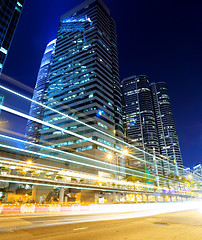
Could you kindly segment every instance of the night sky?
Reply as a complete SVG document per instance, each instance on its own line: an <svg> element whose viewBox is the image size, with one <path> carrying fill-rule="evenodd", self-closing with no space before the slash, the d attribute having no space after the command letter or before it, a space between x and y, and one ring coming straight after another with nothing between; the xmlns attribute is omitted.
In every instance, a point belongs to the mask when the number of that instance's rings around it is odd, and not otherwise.
<svg viewBox="0 0 202 240"><path fill-rule="evenodd" d="M119 58L121 79L131 75L146 74L151 82L165 81L167 83L180 144L184 165L191 167L201 161L202 145L202 99L201 95L202 81L202 33L201 29L202 23L202 1L188 0L166 0L162 1L152 0L105 0L117 25L117 29L119 52ZM23 10L4 68L4 73L22 83L34 88L42 56L47 44L57 36L57 32L60 16L69 10L82 2L82 0L27 0L24 6ZM20 122L20 118L17 129L13 123L15 131L24 133L25 125L25 121ZM6 104L12 105L13 99L6 99Z"/></svg>

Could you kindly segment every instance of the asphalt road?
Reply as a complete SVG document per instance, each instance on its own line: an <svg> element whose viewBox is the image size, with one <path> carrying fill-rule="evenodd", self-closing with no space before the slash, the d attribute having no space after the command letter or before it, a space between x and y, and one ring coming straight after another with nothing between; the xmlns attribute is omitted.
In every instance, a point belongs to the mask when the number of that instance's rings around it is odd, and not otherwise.
<svg viewBox="0 0 202 240"><path fill-rule="evenodd" d="M202 240L202 213L196 210L197 211L188 211L155 215L149 216L153 214L148 211L144 213L142 218L142 213L129 213L107 214L75 215L70 216L63 214L51 215L1 216L0 219L0 240L67 240L129 240Z"/></svg>

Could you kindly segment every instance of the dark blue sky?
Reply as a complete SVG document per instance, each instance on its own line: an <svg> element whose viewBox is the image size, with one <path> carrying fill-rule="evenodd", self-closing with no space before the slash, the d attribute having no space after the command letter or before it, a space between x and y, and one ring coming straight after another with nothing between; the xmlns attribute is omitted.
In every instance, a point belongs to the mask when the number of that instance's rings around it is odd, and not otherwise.
<svg viewBox="0 0 202 240"><path fill-rule="evenodd" d="M184 164L191 167L198 162L202 161L201 157L202 153L202 99L201 95L202 83L202 33L201 29L202 23L202 1L188 0L166 0L162 1L154 0L105 0L117 25L117 29L119 49L119 58L121 78L136 74L146 74L150 81L164 81L167 83L172 105L176 126L179 137ZM33 88L34 87L42 56L47 43L56 37L60 16L78 4L83 0L27 0L24 7L17 30L16 31L4 69L4 73L25 84ZM25 126L19 123L17 131L23 132Z"/></svg>

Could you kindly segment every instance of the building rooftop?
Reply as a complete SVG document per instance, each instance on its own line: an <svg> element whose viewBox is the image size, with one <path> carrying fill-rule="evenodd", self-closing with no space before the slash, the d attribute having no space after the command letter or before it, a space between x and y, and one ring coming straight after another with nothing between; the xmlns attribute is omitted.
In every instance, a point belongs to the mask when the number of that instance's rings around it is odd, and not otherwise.
<svg viewBox="0 0 202 240"><path fill-rule="evenodd" d="M77 12L82 9L86 6L90 4L95 2L99 2L101 6L105 9L105 10L110 16L110 11L103 1L101 0L87 0L83 2L63 15L62 15L60 19L61 21L68 17L70 17L76 12Z"/></svg>

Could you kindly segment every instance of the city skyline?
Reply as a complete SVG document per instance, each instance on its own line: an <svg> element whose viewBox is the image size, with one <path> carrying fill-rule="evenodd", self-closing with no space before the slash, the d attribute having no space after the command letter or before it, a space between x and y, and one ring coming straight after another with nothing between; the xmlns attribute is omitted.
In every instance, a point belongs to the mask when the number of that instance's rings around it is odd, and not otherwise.
<svg viewBox="0 0 202 240"><path fill-rule="evenodd" d="M189 127L194 128L200 138L200 128L192 122L200 117L200 96L191 90L200 91L196 81L192 81L189 74L182 80L182 73L189 69L192 78L195 68L184 68L182 64L188 64L186 57L182 58L178 51L172 52L177 41L173 37L178 35L182 36L182 28L177 27L182 18L185 22L190 15L183 19L186 5L173 2L155 3L150 0L136 1L98 0L50 1L31 0L1 0L0 8L5 14L0 16L0 43L9 8L15 3L14 12L20 13L21 1L26 2L20 24L11 21L10 28L16 29L13 40L11 49L1 47L1 53L9 55L0 77L0 223L2 220L0 236L5 236L9 239L27 237L31 239L88 239L89 237L103 239L148 239L165 238L170 240L188 238L202 239L198 231L202 222L202 173L200 141L192 136ZM181 143L187 139L178 137L180 130L196 144L193 146ZM176 49L185 50L186 38ZM187 79L189 83L189 92L185 91L186 99L183 95ZM190 111L187 101L191 104L192 111L197 110L196 116ZM169 32L166 27L171 26L177 31ZM181 150L187 150L188 154L181 156ZM179 64L169 57L181 59ZM198 98L198 102L194 102L194 97ZM200 160L195 161L194 154ZM200 60L197 66L201 69Z"/></svg>
<svg viewBox="0 0 202 240"><path fill-rule="evenodd" d="M137 65L137 59L135 62L131 60L130 51L125 51L125 49L121 43L123 40L123 35L125 34L125 39L131 32L131 26L127 25L124 33L118 29L120 29L124 27L121 25L128 21L122 17L123 15L120 10L118 11L114 8L113 4L106 0L106 4L110 7L112 17L114 17L117 23L117 28L118 36L122 36L122 37L118 37L119 45L119 59L121 71L121 75L125 77L129 76L133 74L140 74L140 73L148 75L149 79L156 82L161 81L165 81L168 85L169 90L171 97L171 104L172 104L178 132L182 150L183 159L186 165L191 166L195 164L200 161L200 150L198 146L193 147L188 140L189 139L193 142L194 136L200 138L200 133L196 133L195 131L191 131L188 127L194 127L195 120L200 127L199 117L193 120L192 117L195 114L189 114L190 110L189 105L185 104L188 109L188 113L185 118L185 113L182 107L184 105L183 100L185 100L184 95L185 93L181 90L180 93L181 98L177 96L177 91L184 88L188 85L185 84L179 87L179 83L175 84L174 78L180 75L173 75L173 79L169 79L171 80L167 82L162 72L155 71L155 67L153 65L151 60L150 67L146 64L145 70L143 72L144 64L142 62L144 59L139 58L139 62ZM11 48L12 52L9 53L11 57L8 57L7 62L5 66L5 73L10 73L9 75L22 82L32 87L35 85L34 76L31 76L32 80L26 83L27 76L25 70L24 77L17 74L21 74L14 66L11 58L13 54L20 50L15 50ZM56 31L54 32L50 26L47 31L49 30L49 34L46 38L50 39L44 39L43 46L38 47L41 43L37 43L39 39L44 38L44 33L37 39L34 37L32 42L34 49L38 48L39 52L37 56L41 55L44 50L40 51L48 42L56 36ZM59 9L61 15L82 1L75 1L74 3L66 4L66 9ZM19 24L20 29L16 31L16 35L13 40L19 41L20 37L17 35L22 31L23 19ZM32 70L32 74L38 72L40 63L38 56L37 58L38 60L34 62L35 70ZM31 7L31 3L26 3L24 9ZM144 54L149 45L145 45L145 49L141 49ZM51 24L53 20L50 19L51 20L44 23L46 24ZM26 17L27 13L23 13L21 18ZM54 26L58 25L59 20L55 21ZM130 57L124 58L123 54L127 54ZM65 4L62 0L60 4L64 7ZM127 42L129 40L125 40L125 47ZM41 31L43 29L37 29L37 31ZM194 156L194 149L196 153L196 156ZM45 7L42 3L41 8ZM131 1L125 1L128 3L130 2L132 5ZM197 94L196 93L194 97L197 98ZM190 161L191 157L195 159ZM43 10L39 8L39 12ZM149 69L153 66L153 70ZM123 23L120 23L120 18ZM136 5L137 9L138 9L138 4ZM135 66L137 69L133 70ZM190 125L190 118L192 122ZM194 135L192 138L190 134ZM23 26L26 26L25 22ZM136 41L138 46L138 40ZM12 59L15 59L14 55ZM160 64L161 61L157 62ZM127 7L124 5L125 9ZM119 13L119 18L117 17ZM45 26L43 24L42 28ZM163 31L163 36L165 33ZM132 49L133 54L134 49ZM183 119L183 122L180 120ZM182 117L180 116L182 113ZM158 51L157 54L158 57ZM186 83L186 81L183 82Z"/></svg>

